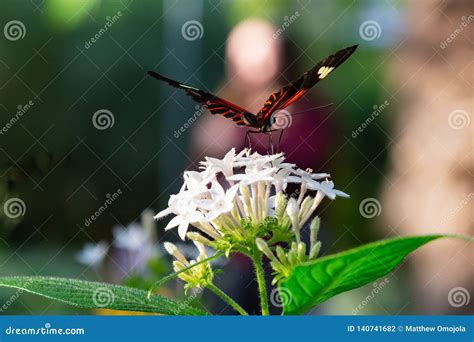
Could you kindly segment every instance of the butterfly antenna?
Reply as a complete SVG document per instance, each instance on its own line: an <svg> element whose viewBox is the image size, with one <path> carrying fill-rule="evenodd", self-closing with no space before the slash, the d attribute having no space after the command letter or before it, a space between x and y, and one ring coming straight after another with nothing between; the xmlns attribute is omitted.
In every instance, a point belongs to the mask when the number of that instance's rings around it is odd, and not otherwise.
<svg viewBox="0 0 474 342"><path fill-rule="evenodd" d="M314 107L307 109L304 110L299 112L293 113L290 114L292 115L296 115L303 114L303 113L317 109L326 108L330 107L334 105L334 103L329 103L331 104L328 104L320 106Z"/></svg>

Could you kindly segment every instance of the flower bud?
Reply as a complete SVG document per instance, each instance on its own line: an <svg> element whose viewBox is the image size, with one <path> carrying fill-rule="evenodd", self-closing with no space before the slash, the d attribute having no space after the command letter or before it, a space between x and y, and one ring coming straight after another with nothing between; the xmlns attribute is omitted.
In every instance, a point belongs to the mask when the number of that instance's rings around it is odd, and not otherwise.
<svg viewBox="0 0 474 342"><path fill-rule="evenodd" d="M301 204L301 208L299 214L299 220L301 224L304 224L303 220L307 221L306 220L307 214L308 214L311 207L313 203L313 199L311 196L307 196L303 201Z"/></svg>
<svg viewBox="0 0 474 342"><path fill-rule="evenodd" d="M252 207L250 197L250 193L247 185L240 181L239 188L241 196L241 200L243 201L245 214L248 217L252 217L253 215Z"/></svg>
<svg viewBox="0 0 474 342"><path fill-rule="evenodd" d="M202 243L197 241L193 241L194 244L197 248L199 252L199 257L202 257L203 259L207 258L207 256L206 247Z"/></svg>
<svg viewBox="0 0 474 342"><path fill-rule="evenodd" d="M298 257L296 248L292 249L287 253L287 257L290 265L294 266L298 264Z"/></svg>
<svg viewBox="0 0 474 342"><path fill-rule="evenodd" d="M309 258L312 259L317 257L320 251L321 247L321 243L319 240L318 242L313 245L310 252Z"/></svg>
<svg viewBox="0 0 474 342"><path fill-rule="evenodd" d="M313 247L317 240L317 236L319 231L320 225L320 219L317 215L312 221L310 227L310 244L311 248Z"/></svg>
<svg viewBox="0 0 474 342"><path fill-rule="evenodd" d="M271 260L276 260L276 259L273 253L270 249L267 244L264 240L260 238L256 238L255 243L256 241L257 248L263 253Z"/></svg>
<svg viewBox="0 0 474 342"><path fill-rule="evenodd" d="M290 198L287 204L286 211L289 217L293 220L297 220L297 218L299 211L299 207L296 200L294 198Z"/></svg>
<svg viewBox="0 0 474 342"><path fill-rule="evenodd" d="M287 203L287 199L284 193L283 192L279 192L276 194L275 201L275 208L276 216L278 217L282 217L284 213Z"/></svg>
<svg viewBox="0 0 474 342"><path fill-rule="evenodd" d="M197 241L203 244L210 246L212 243L212 241L211 241L200 234L196 232L189 232L188 231L187 236L190 240Z"/></svg>
<svg viewBox="0 0 474 342"><path fill-rule="evenodd" d="M306 244L304 242L300 242L298 245L297 252L298 256L298 260L301 262L305 261L306 257Z"/></svg>
<svg viewBox="0 0 474 342"><path fill-rule="evenodd" d="M294 198L290 198L287 205L286 211L292 223L292 227L295 233L296 240L299 244L300 240L300 231L298 215L299 211L299 207L296 200Z"/></svg>
<svg viewBox="0 0 474 342"><path fill-rule="evenodd" d="M165 242L164 245L165 250L171 255L179 261L185 265L188 265L189 263L187 260L174 244L169 242Z"/></svg>
<svg viewBox="0 0 474 342"><path fill-rule="evenodd" d="M277 246L276 248L276 252L279 259L283 264L288 265L289 262L285 253L282 247L281 246Z"/></svg>

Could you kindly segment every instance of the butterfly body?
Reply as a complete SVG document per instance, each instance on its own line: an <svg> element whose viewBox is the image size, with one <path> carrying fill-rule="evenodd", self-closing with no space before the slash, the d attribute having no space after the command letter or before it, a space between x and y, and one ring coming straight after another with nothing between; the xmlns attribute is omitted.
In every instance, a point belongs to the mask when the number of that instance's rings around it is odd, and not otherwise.
<svg viewBox="0 0 474 342"><path fill-rule="evenodd" d="M299 78L271 95L256 115L239 106L217 96L199 89L178 82L160 75L153 71L147 73L154 78L165 82L174 87L185 91L187 95L197 102L201 104L212 114L218 114L233 120L237 125L255 129L253 132L265 133L271 135L274 118L275 113L287 107L302 97L310 89L321 80L325 78L335 69L351 56L358 46L356 45L340 50L328 57L318 63Z"/></svg>

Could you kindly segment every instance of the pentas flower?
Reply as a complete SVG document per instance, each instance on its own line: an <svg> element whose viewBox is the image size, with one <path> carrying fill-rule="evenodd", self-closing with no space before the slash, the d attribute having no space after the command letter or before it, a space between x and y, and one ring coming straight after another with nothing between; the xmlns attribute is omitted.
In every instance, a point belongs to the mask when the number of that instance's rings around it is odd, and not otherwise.
<svg viewBox="0 0 474 342"><path fill-rule="evenodd" d="M313 239L308 247L301 240L301 231L314 215L318 206L324 198L350 197L343 192L335 189L328 173L313 173L311 169L304 170L286 162L283 154L262 155L247 149L237 154L233 148L223 159L207 158L201 164L200 171L187 171L184 175L184 183L179 192L171 196L168 207L154 217L159 219L170 214L175 215L164 229L172 229L178 226L178 233L181 239L189 238L199 245L206 245L219 252L224 252L226 256L234 252L240 252L252 257L261 252L272 260L272 266L275 272L275 279L278 280L288 275L288 270L296 264L318 256L320 245L313 232ZM300 188L291 195L286 192L288 183L300 184ZM171 246L167 245L182 267L188 266ZM193 284L198 284L199 274L194 274ZM286 251L278 245L283 242L289 246ZM180 277L190 285L192 278ZM312 228L320 219L314 218L311 223ZM191 226L198 231L188 232ZM204 284L207 279L201 279Z"/></svg>
<svg viewBox="0 0 474 342"><path fill-rule="evenodd" d="M211 198L205 199L199 201L199 206L204 209L208 211L206 218L208 221L212 221L222 214L229 213L234 207L234 198L237 193L238 189L238 185L232 186L226 193L223 188L217 181L213 181L211 188L209 191Z"/></svg>
<svg viewBox="0 0 474 342"><path fill-rule="evenodd" d="M235 153L235 148L232 148L224 157L223 159L218 159L209 157L205 157L206 161L200 163L205 170L212 170L217 173L218 172L222 172L224 176L229 177L233 175L234 165L236 158L240 158L245 152L245 150L241 151L237 156Z"/></svg>

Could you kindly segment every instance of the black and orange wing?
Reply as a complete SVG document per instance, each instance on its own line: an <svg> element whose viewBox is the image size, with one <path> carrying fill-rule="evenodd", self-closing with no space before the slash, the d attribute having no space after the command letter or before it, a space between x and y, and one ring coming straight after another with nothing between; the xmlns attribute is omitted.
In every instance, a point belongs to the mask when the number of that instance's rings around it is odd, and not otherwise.
<svg viewBox="0 0 474 342"><path fill-rule="evenodd" d="M260 126L269 126L272 114L277 111L285 108L299 99L311 88L350 57L356 49L358 45L356 45L340 50L316 64L314 67L305 73L298 79L292 82L278 91L270 95L262 108L257 115L257 121Z"/></svg>
<svg viewBox="0 0 474 342"><path fill-rule="evenodd" d="M189 96L195 101L201 104L212 114L218 114L233 120L236 124L250 127L254 127L253 123L254 121L255 115L242 108L241 107L210 93L201 90L167 78L153 71L146 72L155 79L166 82L173 87L184 90L188 96Z"/></svg>

